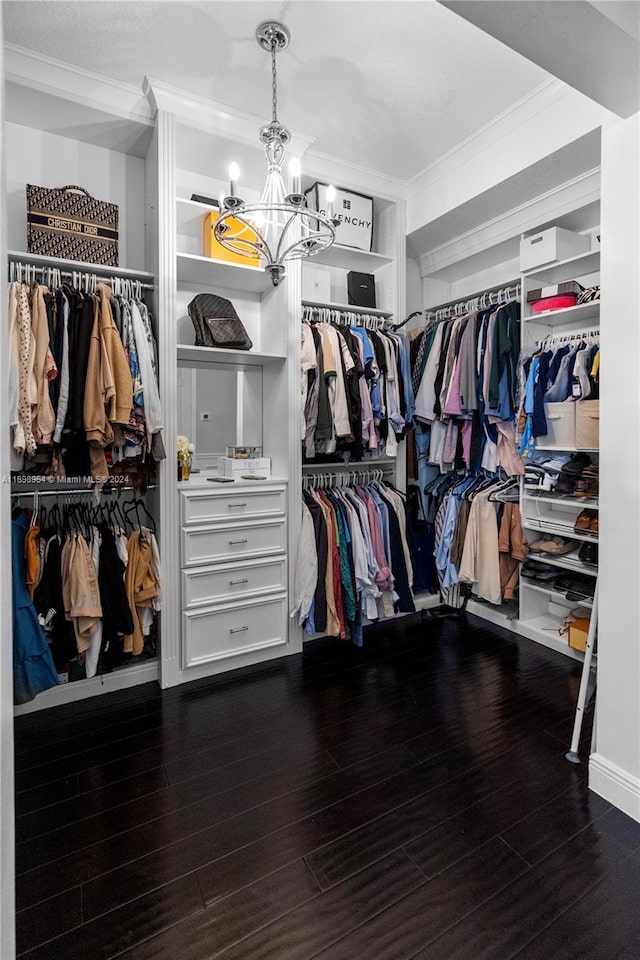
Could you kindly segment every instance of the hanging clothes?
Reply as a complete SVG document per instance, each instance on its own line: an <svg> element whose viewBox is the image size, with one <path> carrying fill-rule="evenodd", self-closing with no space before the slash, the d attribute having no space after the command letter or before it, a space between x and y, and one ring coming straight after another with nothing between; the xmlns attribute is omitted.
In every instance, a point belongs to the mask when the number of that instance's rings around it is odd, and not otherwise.
<svg viewBox="0 0 640 960"><path fill-rule="evenodd" d="M22 512L12 520L12 580L14 691L14 700L17 704L29 702L40 692L58 684L58 677L43 629L40 624L26 584L25 576L24 543L29 524L26 514Z"/></svg>
<svg viewBox="0 0 640 960"><path fill-rule="evenodd" d="M8 308L9 356L9 409L12 470L63 477L92 475L93 479L106 479L111 473L113 464L125 459L161 461L166 456L162 439L163 419L158 387L157 349L148 308L140 297L115 295L109 283L97 283L95 293L86 293L66 283L54 290L40 283L30 287L15 280L9 284Z"/></svg>
<svg viewBox="0 0 640 960"><path fill-rule="evenodd" d="M309 634L322 633L343 638L350 637L356 645L362 645L362 629L365 620L375 620L401 612L414 612L413 588L413 566L407 531L406 503L404 496L387 483L375 482L318 489L308 489L303 492L302 521L296 563L294 606L291 613Z"/></svg>
<svg viewBox="0 0 640 960"><path fill-rule="evenodd" d="M518 391L518 359L520 348L520 305L516 300L506 304L432 323L416 338L411 348L411 379L416 385L414 443L419 431L428 434L428 462L436 464L443 473L452 470L486 470L494 472L500 467L511 475L523 475L524 465L516 450L515 416ZM416 454L419 462L421 449L427 449L424 436Z"/></svg>
<svg viewBox="0 0 640 960"><path fill-rule="evenodd" d="M387 330L368 330L363 326L318 322L310 324L303 323L301 369L301 430L306 458L345 459L360 462L365 454L393 457L397 456L398 442L404 437L408 423L413 416L414 402L408 338L403 334Z"/></svg>

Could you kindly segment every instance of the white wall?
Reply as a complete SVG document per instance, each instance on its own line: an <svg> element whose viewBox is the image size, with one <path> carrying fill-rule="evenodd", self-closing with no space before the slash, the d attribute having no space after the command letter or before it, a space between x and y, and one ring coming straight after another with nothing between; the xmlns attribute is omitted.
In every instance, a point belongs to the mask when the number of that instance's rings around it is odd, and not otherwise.
<svg viewBox="0 0 640 960"><path fill-rule="evenodd" d="M640 467L640 306L639 283L640 252L639 235L640 209L640 114L603 130L602 157L601 349L603 358L600 439L600 517L598 675L596 751L590 762L590 787L640 821Z"/></svg>
<svg viewBox="0 0 640 960"><path fill-rule="evenodd" d="M14 832L13 714L13 664L11 622L11 552L2 548L0 553L0 812L0 957L4 960L13 960L15 952ZM8 399L7 366L3 361L0 365L0 543L6 544L10 537L9 475ZM0 211L0 263L6 263L5 254L6 221L4 205ZM0 316L6 317L6 283L0 284ZM2 137L2 149L0 153L0 184L5 184L4 141ZM3 76L2 18L0 16L0 77ZM3 85L0 83L0 129L3 123L4 111Z"/></svg>

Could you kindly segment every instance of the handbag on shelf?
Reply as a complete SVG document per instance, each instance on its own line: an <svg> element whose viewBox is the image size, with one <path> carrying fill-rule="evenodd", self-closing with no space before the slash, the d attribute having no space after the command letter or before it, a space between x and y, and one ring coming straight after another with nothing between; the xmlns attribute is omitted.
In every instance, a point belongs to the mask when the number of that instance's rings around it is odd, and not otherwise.
<svg viewBox="0 0 640 960"><path fill-rule="evenodd" d="M27 249L29 253L106 266L118 267L118 205L98 200L92 196L82 187L71 185L53 189L26 184L27 213Z"/></svg>
<svg viewBox="0 0 640 960"><path fill-rule="evenodd" d="M231 302L227 299L213 294L198 294L188 305L188 313L195 330L195 346L217 347L240 350L251 350L252 342L247 333Z"/></svg>

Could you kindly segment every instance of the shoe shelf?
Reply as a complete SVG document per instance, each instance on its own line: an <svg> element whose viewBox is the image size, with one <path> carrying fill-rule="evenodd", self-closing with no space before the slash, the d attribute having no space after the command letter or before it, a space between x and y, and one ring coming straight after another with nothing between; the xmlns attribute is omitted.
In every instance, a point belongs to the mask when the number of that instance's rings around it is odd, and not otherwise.
<svg viewBox="0 0 640 960"><path fill-rule="evenodd" d="M592 533L574 532L573 525L565 524L558 522L552 522L542 519L525 516L522 521L525 528L558 535L570 539L583 541L598 544L598 534ZM538 556L538 550L533 553Z"/></svg>
<svg viewBox="0 0 640 960"><path fill-rule="evenodd" d="M577 660L583 660L584 654L570 647L566 637L559 634L559 628L562 623L562 618L556 615L547 613L528 620L518 620L518 633L523 636L536 641L549 648Z"/></svg>
<svg viewBox="0 0 640 960"><path fill-rule="evenodd" d="M573 572L586 574L590 576L596 577L598 572L597 567L583 563L579 558L577 550L559 557L551 555L534 553L529 555L527 559L532 560L536 560L543 563ZM529 582L527 578L521 578L521 583Z"/></svg>
<svg viewBox="0 0 640 960"><path fill-rule="evenodd" d="M598 498L584 497L579 498L569 494L554 494L548 491L530 492L525 491L523 495L523 500L531 502L535 501L540 502L571 507L587 508L596 510L600 508Z"/></svg>
<svg viewBox="0 0 640 960"><path fill-rule="evenodd" d="M587 608L591 608L593 604L592 600L588 599L576 601L568 601L566 595L555 590L551 587L547 587L534 581L534 583L528 579L524 579L521 583L521 588L526 587L526 589L542 594L557 603L564 603L569 602L576 606L583 606Z"/></svg>

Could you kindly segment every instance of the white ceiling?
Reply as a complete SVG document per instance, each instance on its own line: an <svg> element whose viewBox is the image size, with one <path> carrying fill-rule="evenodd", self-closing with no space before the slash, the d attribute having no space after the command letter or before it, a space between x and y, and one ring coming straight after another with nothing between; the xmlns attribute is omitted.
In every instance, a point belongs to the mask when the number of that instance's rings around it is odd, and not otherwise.
<svg viewBox="0 0 640 960"><path fill-rule="evenodd" d="M256 26L266 18L282 19L292 33L291 46L278 57L280 120L294 129L317 138L313 150L406 181L548 78L550 74L432 0L290 0L278 3L237 0L146 0L68 2L61 0L3 0L5 39L59 60L131 84L139 90L145 74L238 109L270 119L270 59L253 40Z"/></svg>

